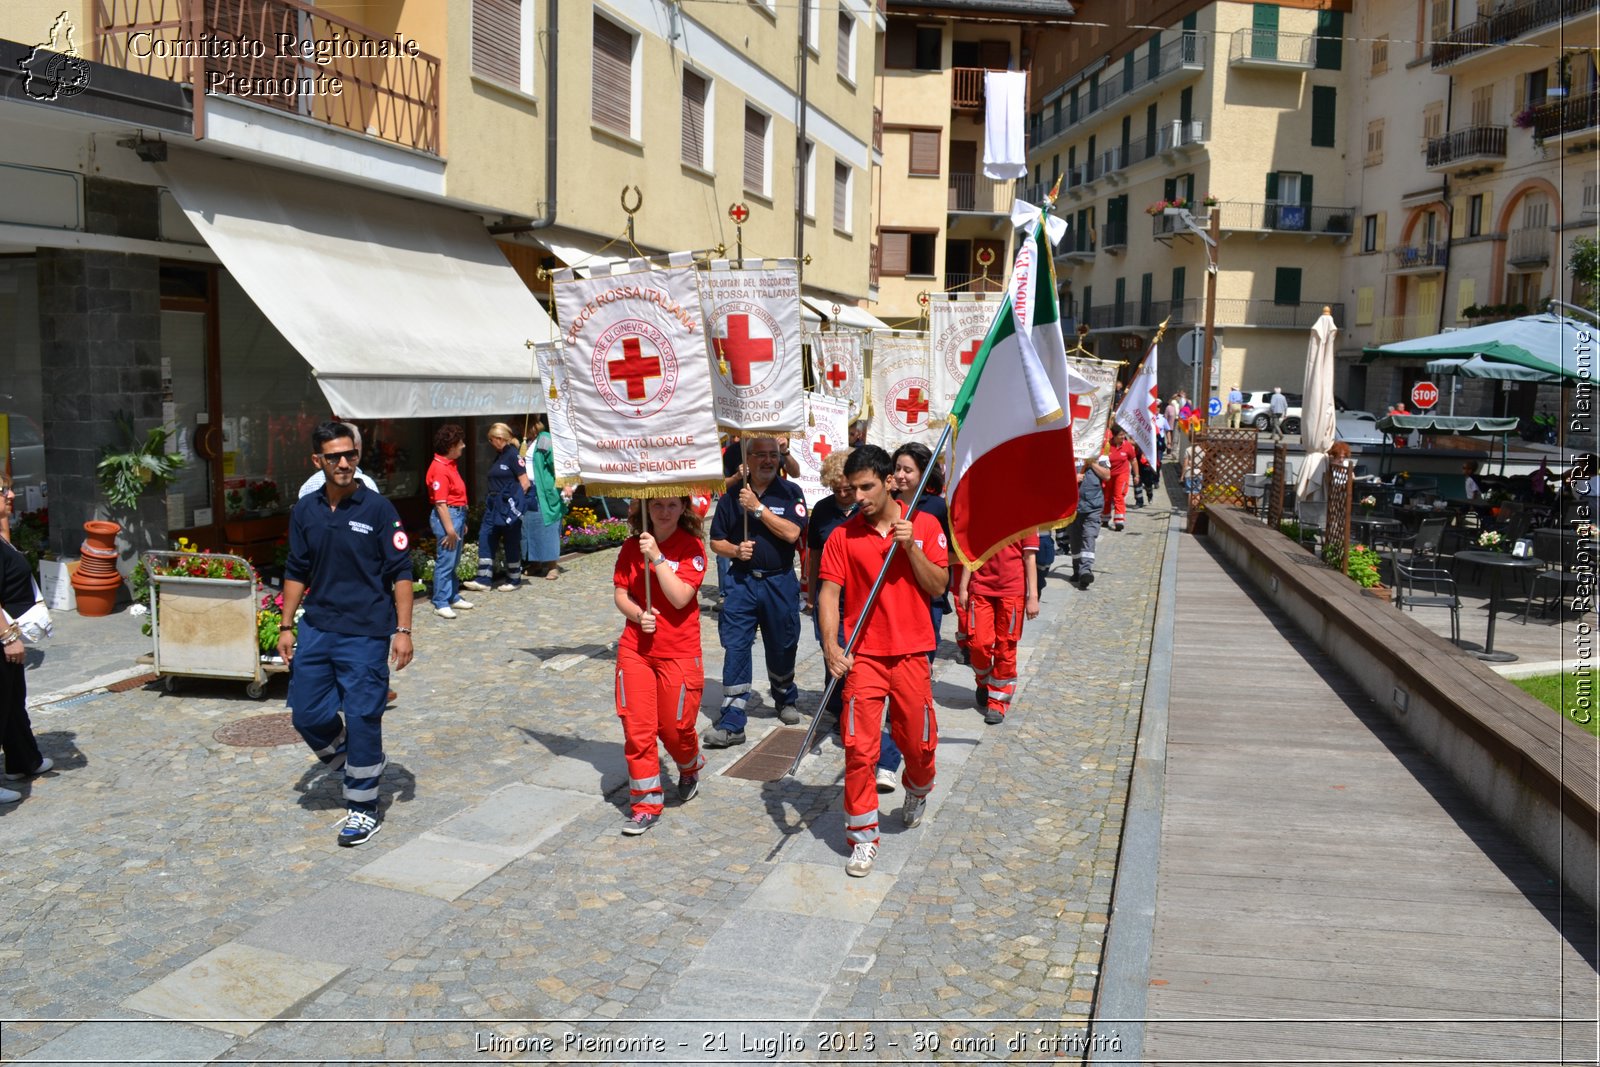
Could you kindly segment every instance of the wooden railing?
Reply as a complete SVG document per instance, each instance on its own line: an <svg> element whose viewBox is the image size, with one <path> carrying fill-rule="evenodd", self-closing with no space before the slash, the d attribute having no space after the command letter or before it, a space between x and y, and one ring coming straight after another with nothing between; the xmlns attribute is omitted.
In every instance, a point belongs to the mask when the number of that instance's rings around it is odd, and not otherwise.
<svg viewBox="0 0 1600 1067"><path fill-rule="evenodd" d="M372 31L303 0L96 0L93 57L105 65L192 85L195 89L195 132L203 137L204 100L207 94L231 96L436 155L440 154L440 60L418 49L413 40ZM222 48L196 49L194 42L239 42L226 56L215 56Z"/></svg>
<svg viewBox="0 0 1600 1067"><path fill-rule="evenodd" d="M981 174L967 173L952 173L949 177L948 211L973 212L983 214L1009 214L1017 183L1014 179L1000 180L991 179Z"/></svg>

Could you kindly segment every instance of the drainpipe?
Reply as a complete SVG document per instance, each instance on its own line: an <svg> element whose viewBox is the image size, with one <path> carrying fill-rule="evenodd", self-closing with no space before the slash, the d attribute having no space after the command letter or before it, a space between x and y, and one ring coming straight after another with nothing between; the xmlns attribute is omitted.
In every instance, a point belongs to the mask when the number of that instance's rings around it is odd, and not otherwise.
<svg viewBox="0 0 1600 1067"><path fill-rule="evenodd" d="M493 235L529 232L549 227L555 223L557 215L558 80L559 0L548 0L546 40L548 45L547 84L546 133L545 140L546 154L545 177L547 198L543 215L527 223L501 224L489 227L488 232Z"/></svg>
<svg viewBox="0 0 1600 1067"><path fill-rule="evenodd" d="M808 58L806 40L808 30L810 9L813 0L801 0L799 11L800 17L798 40L798 80L799 112L797 124L797 170L799 178L796 185L795 228L795 255L802 280L804 271L804 240L806 177L806 145L808 102Z"/></svg>

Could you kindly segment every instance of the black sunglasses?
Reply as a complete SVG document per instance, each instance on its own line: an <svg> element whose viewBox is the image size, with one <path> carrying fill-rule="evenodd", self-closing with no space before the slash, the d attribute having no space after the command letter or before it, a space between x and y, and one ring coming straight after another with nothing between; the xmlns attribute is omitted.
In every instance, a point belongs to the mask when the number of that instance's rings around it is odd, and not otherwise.
<svg viewBox="0 0 1600 1067"><path fill-rule="evenodd" d="M354 466L360 457L360 450L353 449L344 451L321 453L319 458L329 465L336 465L342 460L347 460Z"/></svg>

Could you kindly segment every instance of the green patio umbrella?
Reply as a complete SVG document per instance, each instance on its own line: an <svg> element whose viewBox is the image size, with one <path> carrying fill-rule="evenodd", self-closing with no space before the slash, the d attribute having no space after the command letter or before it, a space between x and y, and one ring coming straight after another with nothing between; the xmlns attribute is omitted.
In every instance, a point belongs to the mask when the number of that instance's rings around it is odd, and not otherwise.
<svg viewBox="0 0 1600 1067"><path fill-rule="evenodd" d="M1365 362L1381 358L1461 359L1480 358L1479 368L1498 363L1528 368L1567 380L1600 382L1596 337L1600 329L1581 321L1544 313L1367 348L1363 358Z"/></svg>

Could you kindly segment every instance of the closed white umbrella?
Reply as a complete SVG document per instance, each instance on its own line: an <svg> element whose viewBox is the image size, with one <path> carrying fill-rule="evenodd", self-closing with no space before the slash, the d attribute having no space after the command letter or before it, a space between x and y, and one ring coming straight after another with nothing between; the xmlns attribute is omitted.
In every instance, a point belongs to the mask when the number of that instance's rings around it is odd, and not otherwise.
<svg viewBox="0 0 1600 1067"><path fill-rule="evenodd" d="M1325 519L1327 502L1323 482L1329 451L1336 439L1336 417L1333 385L1335 340L1338 329L1331 316L1331 309L1325 306L1322 314L1312 327L1308 347L1302 400L1301 437L1305 454L1297 487L1297 494L1301 519L1319 524Z"/></svg>

